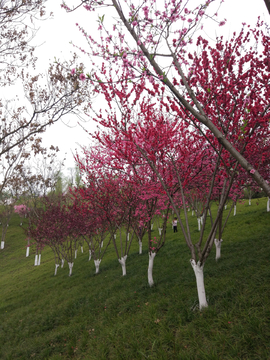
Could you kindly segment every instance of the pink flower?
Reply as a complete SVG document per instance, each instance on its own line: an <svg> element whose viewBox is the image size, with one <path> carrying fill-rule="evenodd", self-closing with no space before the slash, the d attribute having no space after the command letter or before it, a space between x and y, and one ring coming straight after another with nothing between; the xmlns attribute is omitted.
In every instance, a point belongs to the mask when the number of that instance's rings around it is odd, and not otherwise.
<svg viewBox="0 0 270 360"><path fill-rule="evenodd" d="M74 75L76 71L76 69L74 67L71 71L71 75Z"/></svg>
<svg viewBox="0 0 270 360"><path fill-rule="evenodd" d="M86 78L86 76L82 73L81 72L80 76L79 76L81 81L84 81Z"/></svg>
<svg viewBox="0 0 270 360"><path fill-rule="evenodd" d="M227 23L225 21L221 21L219 24L219 26L223 26Z"/></svg>
<svg viewBox="0 0 270 360"><path fill-rule="evenodd" d="M252 174L256 173L255 172L255 169L251 169L250 172Z"/></svg>

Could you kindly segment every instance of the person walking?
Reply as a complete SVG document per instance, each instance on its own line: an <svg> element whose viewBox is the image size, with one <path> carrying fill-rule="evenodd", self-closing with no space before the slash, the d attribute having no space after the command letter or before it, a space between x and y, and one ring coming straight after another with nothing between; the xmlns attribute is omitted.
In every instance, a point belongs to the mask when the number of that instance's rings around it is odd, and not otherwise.
<svg viewBox="0 0 270 360"><path fill-rule="evenodd" d="M173 221L173 229L174 233L177 232L177 218L175 217Z"/></svg>

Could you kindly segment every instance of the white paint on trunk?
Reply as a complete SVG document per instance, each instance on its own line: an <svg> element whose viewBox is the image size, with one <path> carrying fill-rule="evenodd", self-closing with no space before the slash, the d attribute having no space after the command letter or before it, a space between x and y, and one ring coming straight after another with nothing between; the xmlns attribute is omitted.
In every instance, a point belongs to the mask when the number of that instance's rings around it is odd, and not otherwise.
<svg viewBox="0 0 270 360"><path fill-rule="evenodd" d="M102 240L100 247L102 248L103 246L103 242Z"/></svg>
<svg viewBox="0 0 270 360"><path fill-rule="evenodd" d="M216 239L214 241L216 248L216 260L218 260L221 256L221 244L223 240L221 238L220 240Z"/></svg>
<svg viewBox="0 0 270 360"><path fill-rule="evenodd" d="M267 212L270 212L270 199L268 196L267 207Z"/></svg>
<svg viewBox="0 0 270 360"><path fill-rule="evenodd" d="M126 274L126 263L127 255L126 255L120 259L118 259L118 260L122 267L122 276L125 276Z"/></svg>
<svg viewBox="0 0 270 360"><path fill-rule="evenodd" d="M89 262L91 259L91 250L89 250Z"/></svg>
<svg viewBox="0 0 270 360"><path fill-rule="evenodd" d="M38 265L37 263L38 267L41 263L41 254L39 254L38 259Z"/></svg>
<svg viewBox="0 0 270 360"><path fill-rule="evenodd" d="M227 203L225 206L225 211L227 208Z"/></svg>
<svg viewBox="0 0 270 360"><path fill-rule="evenodd" d="M251 204L251 199L249 199L249 207Z"/></svg>
<svg viewBox="0 0 270 360"><path fill-rule="evenodd" d="M139 254L142 254L142 241L139 241Z"/></svg>
<svg viewBox="0 0 270 360"><path fill-rule="evenodd" d="M4 246L5 242L3 241L1 241L1 249L4 249Z"/></svg>
<svg viewBox="0 0 270 360"><path fill-rule="evenodd" d="M194 210L192 210L192 216L194 216Z"/></svg>
<svg viewBox="0 0 270 360"><path fill-rule="evenodd" d="M64 261L66 260L62 259L61 262L61 267L62 269L64 265Z"/></svg>
<svg viewBox="0 0 270 360"><path fill-rule="evenodd" d="M131 240L130 239L130 233L128 233L127 236L127 241Z"/></svg>
<svg viewBox="0 0 270 360"><path fill-rule="evenodd" d="M59 266L59 264L55 264L55 270L54 274L56 277L57 273L57 270Z"/></svg>
<svg viewBox="0 0 270 360"><path fill-rule="evenodd" d="M77 256L77 250L76 248L74 257L76 260Z"/></svg>
<svg viewBox="0 0 270 360"><path fill-rule="evenodd" d="M205 217L201 216L200 219L201 225L203 225L203 218Z"/></svg>
<svg viewBox="0 0 270 360"><path fill-rule="evenodd" d="M94 262L96 269L96 274L99 273L99 268L101 261L102 260L97 259L99 260L94 260Z"/></svg>
<svg viewBox="0 0 270 360"><path fill-rule="evenodd" d="M34 266L37 266L38 264L38 256L36 253L35 257Z"/></svg>
<svg viewBox="0 0 270 360"><path fill-rule="evenodd" d="M21 227L23 223L21 221L20 225Z"/></svg>
<svg viewBox="0 0 270 360"><path fill-rule="evenodd" d="M81 246L81 253L83 253L83 246Z"/></svg>
<svg viewBox="0 0 270 360"><path fill-rule="evenodd" d="M159 236L161 236L162 230L162 228L158 228L159 232Z"/></svg>
<svg viewBox="0 0 270 360"><path fill-rule="evenodd" d="M200 310L206 307L208 307L208 304L206 298L204 283L204 278L203 269L204 265L201 266L199 261L196 265L195 259L194 261L193 259L190 261L194 271L196 279L197 289L199 301L199 306Z"/></svg>
<svg viewBox="0 0 270 360"><path fill-rule="evenodd" d="M73 263L74 265L73 261L72 263L70 262L68 262L69 268L69 276L73 275L72 274Z"/></svg>
<svg viewBox="0 0 270 360"><path fill-rule="evenodd" d="M29 256L30 247L27 247L26 250L26 257L30 257Z"/></svg>
<svg viewBox="0 0 270 360"><path fill-rule="evenodd" d="M151 224L151 230L153 230L153 228L154 224Z"/></svg>
<svg viewBox="0 0 270 360"><path fill-rule="evenodd" d="M149 254L149 258L148 275L148 283L151 288L154 284L153 277L153 269L154 257L155 259L156 253L154 252L150 252Z"/></svg>
<svg viewBox="0 0 270 360"><path fill-rule="evenodd" d="M200 218L197 218L198 224L198 229L200 232L201 228L201 223Z"/></svg>
<svg viewBox="0 0 270 360"><path fill-rule="evenodd" d="M236 205L234 205L234 217L236 214Z"/></svg>

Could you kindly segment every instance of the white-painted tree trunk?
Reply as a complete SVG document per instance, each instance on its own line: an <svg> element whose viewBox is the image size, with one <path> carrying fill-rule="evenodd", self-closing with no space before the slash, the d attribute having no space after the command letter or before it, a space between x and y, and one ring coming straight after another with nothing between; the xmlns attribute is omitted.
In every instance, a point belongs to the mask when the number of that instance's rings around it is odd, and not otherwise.
<svg viewBox="0 0 270 360"><path fill-rule="evenodd" d="M126 274L126 263L127 255L126 255L120 259L118 259L118 260L122 267L122 276L125 276Z"/></svg>
<svg viewBox="0 0 270 360"><path fill-rule="evenodd" d="M38 266L38 256L36 253L35 257L34 266Z"/></svg>
<svg viewBox="0 0 270 360"><path fill-rule="evenodd" d="M225 211L227 208L227 203L225 206Z"/></svg>
<svg viewBox="0 0 270 360"><path fill-rule="evenodd" d="M200 218L201 226L203 225L203 218L205 217L201 216Z"/></svg>
<svg viewBox="0 0 270 360"><path fill-rule="evenodd" d="M220 240L216 239L214 241L216 248L216 260L218 260L221 256L221 244L223 240L221 238Z"/></svg>
<svg viewBox="0 0 270 360"><path fill-rule="evenodd" d="M197 218L198 224L198 229L200 232L201 228L201 223L200 218Z"/></svg>
<svg viewBox="0 0 270 360"><path fill-rule="evenodd" d="M91 250L89 250L89 262L91 259Z"/></svg>
<svg viewBox="0 0 270 360"><path fill-rule="evenodd" d="M103 246L103 242L102 240L100 247L102 248Z"/></svg>
<svg viewBox="0 0 270 360"><path fill-rule="evenodd" d="M72 274L73 264L75 263L71 262L73 263L69 262L68 261L69 269L69 276L73 275Z"/></svg>
<svg viewBox="0 0 270 360"><path fill-rule="evenodd" d="M251 206L251 199L249 199L249 206Z"/></svg>
<svg viewBox="0 0 270 360"><path fill-rule="evenodd" d="M83 253L83 246L81 246L81 253Z"/></svg>
<svg viewBox="0 0 270 360"><path fill-rule="evenodd" d="M114 234L114 239L116 239L116 234Z"/></svg>
<svg viewBox="0 0 270 360"><path fill-rule="evenodd" d="M153 269L154 257L155 259L156 253L154 252L150 252L149 254L149 258L148 275L148 283L151 288L154 284L153 277Z"/></svg>
<svg viewBox="0 0 270 360"><path fill-rule="evenodd" d="M154 224L151 224L151 230L153 230L153 228Z"/></svg>
<svg viewBox="0 0 270 360"><path fill-rule="evenodd" d="M59 266L59 264L55 264L55 270L54 274L56 277L57 273L57 270Z"/></svg>
<svg viewBox="0 0 270 360"><path fill-rule="evenodd" d="M236 205L234 205L234 217L236 214Z"/></svg>
<svg viewBox="0 0 270 360"><path fill-rule="evenodd" d="M102 260L97 259L99 260L94 260L94 262L96 269L96 274L99 273L99 268L101 261Z"/></svg>
<svg viewBox="0 0 270 360"><path fill-rule="evenodd" d="M270 198L268 198L267 205L267 212L270 212Z"/></svg>
<svg viewBox="0 0 270 360"><path fill-rule="evenodd" d="M74 257L76 260L77 256L77 250L76 248Z"/></svg>
<svg viewBox="0 0 270 360"><path fill-rule="evenodd" d="M158 228L159 232L159 236L161 236L162 230L162 228Z"/></svg>
<svg viewBox="0 0 270 360"><path fill-rule="evenodd" d="M192 216L194 216L194 210L192 210Z"/></svg>
<svg viewBox="0 0 270 360"><path fill-rule="evenodd" d="M142 254L142 241L139 241L139 254Z"/></svg>
<svg viewBox="0 0 270 360"><path fill-rule="evenodd" d="M41 263L41 254L39 254L38 259L38 265L37 263L38 267Z"/></svg>
<svg viewBox="0 0 270 360"><path fill-rule="evenodd" d="M26 257L29 257L30 246L29 248L29 245L26 249Z"/></svg>
<svg viewBox="0 0 270 360"><path fill-rule="evenodd" d="M62 259L61 262L61 267L62 269L64 265L64 261L66 260Z"/></svg>
<svg viewBox="0 0 270 360"><path fill-rule="evenodd" d="M130 239L130 233L128 233L127 236L127 241L131 240Z"/></svg>
<svg viewBox="0 0 270 360"><path fill-rule="evenodd" d="M206 307L208 307L208 304L206 298L204 283L204 278L203 269L204 265L201 266L199 261L196 265L195 259L194 261L193 259L190 261L194 271L196 279L197 289L199 301L199 306L200 310Z"/></svg>
<svg viewBox="0 0 270 360"><path fill-rule="evenodd" d="M1 249L4 249L4 246L5 242L3 241L1 241Z"/></svg>

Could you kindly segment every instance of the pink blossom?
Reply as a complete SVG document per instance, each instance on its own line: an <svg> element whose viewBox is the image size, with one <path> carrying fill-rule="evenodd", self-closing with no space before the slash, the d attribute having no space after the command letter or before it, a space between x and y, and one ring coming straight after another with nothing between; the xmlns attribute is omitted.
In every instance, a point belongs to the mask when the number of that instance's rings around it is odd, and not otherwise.
<svg viewBox="0 0 270 360"><path fill-rule="evenodd" d="M252 174L256 173L255 172L255 169L251 169L250 172Z"/></svg>
<svg viewBox="0 0 270 360"><path fill-rule="evenodd" d="M219 24L219 26L223 26L227 23L225 21L221 21Z"/></svg>
<svg viewBox="0 0 270 360"><path fill-rule="evenodd" d="M71 75L74 75L76 71L76 69L74 67L71 71Z"/></svg>
<svg viewBox="0 0 270 360"><path fill-rule="evenodd" d="M81 72L80 76L79 76L81 81L84 81L86 78L86 76L82 73Z"/></svg>

